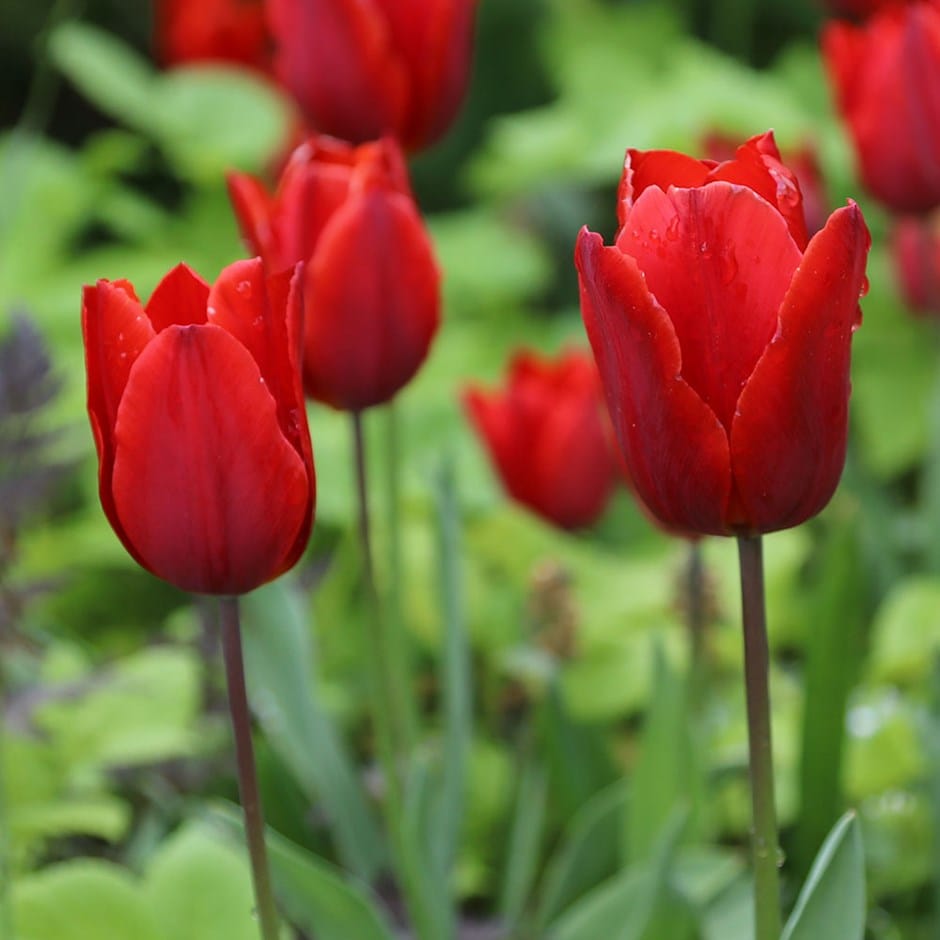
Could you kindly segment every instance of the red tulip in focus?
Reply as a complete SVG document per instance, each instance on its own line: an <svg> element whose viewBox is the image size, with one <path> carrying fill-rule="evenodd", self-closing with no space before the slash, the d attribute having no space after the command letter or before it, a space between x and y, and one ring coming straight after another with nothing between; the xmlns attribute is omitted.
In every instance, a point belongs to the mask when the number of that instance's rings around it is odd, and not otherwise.
<svg viewBox="0 0 940 940"><path fill-rule="evenodd" d="M940 215L936 214L928 218L903 218L896 221L891 237L891 246L896 274L904 301L916 312L940 316Z"/></svg>
<svg viewBox="0 0 940 940"><path fill-rule="evenodd" d="M599 235L582 229L576 251L583 315L618 438L636 492L656 518L669 528L700 534L752 535L796 525L824 508L837 485L845 457L851 334L860 322L859 301L870 239L860 209L853 203L834 212L822 230L807 244L798 189L768 133L745 143L734 160L714 165L671 151L628 151L620 191L620 229L614 245L607 248Z"/></svg>
<svg viewBox="0 0 940 940"><path fill-rule="evenodd" d="M270 71L270 41L265 22L264 3L260 0L156 0L154 9L157 55L166 66L194 62L224 62L245 65L266 73Z"/></svg>
<svg viewBox="0 0 940 940"><path fill-rule="evenodd" d="M550 522L568 530L588 526L600 517L607 505L619 473L609 426L603 413L600 384L595 366L586 354L571 350L553 362L528 351L516 354L510 365L506 390L488 393L474 387L464 393L464 406L510 496Z"/></svg>
<svg viewBox="0 0 940 940"><path fill-rule="evenodd" d="M306 260L304 292L305 319L304 382L308 395L337 408L358 411L388 401L414 376L427 354L439 322L439 276L430 241L411 194L402 153L390 138L356 148L324 136L300 146L290 158L273 197L253 176L230 174L229 190L242 232L252 251L261 254L274 271Z"/></svg>
<svg viewBox="0 0 940 940"><path fill-rule="evenodd" d="M173 269L160 282L146 306L141 305L130 282L101 280L84 288L82 315L90 416L99 458L99 491L104 512L129 553L146 569L186 591L232 595L247 592L283 573L297 561L309 538L315 495L314 469L299 374L300 342L299 278L289 272L267 279L259 258L229 265L211 287L184 264Z"/></svg>
<svg viewBox="0 0 940 940"><path fill-rule="evenodd" d="M416 150L431 144L448 129L464 97L471 64L476 0L424 0L420 3L397 0L269 0L269 21L275 44L275 69L280 83L292 94L314 130L359 143L390 133L409 150Z"/></svg>
<svg viewBox="0 0 940 940"><path fill-rule="evenodd" d="M923 0L887 8L859 26L841 22L829 23L822 36L822 48L839 107L853 139L863 182L873 195L896 212L924 212L940 205L940 0Z"/></svg>

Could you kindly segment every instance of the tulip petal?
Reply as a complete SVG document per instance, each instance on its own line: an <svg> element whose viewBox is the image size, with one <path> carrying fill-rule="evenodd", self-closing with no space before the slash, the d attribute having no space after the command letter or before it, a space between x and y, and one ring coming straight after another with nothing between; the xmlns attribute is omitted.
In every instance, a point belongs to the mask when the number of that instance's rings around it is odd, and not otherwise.
<svg viewBox="0 0 940 940"><path fill-rule="evenodd" d="M305 291L305 385L310 396L347 410L359 410L387 401L414 375L426 356L439 322L438 273L430 241L413 203L408 198L376 186L347 201L323 231L318 249L307 268Z"/></svg>
<svg viewBox="0 0 940 940"><path fill-rule="evenodd" d="M604 246L600 237L584 228L577 239L576 261L580 279L582 314L599 370L613 424L636 490L654 516L670 528L725 535L724 516L731 489L729 441L714 412L684 379L680 344L668 315L651 294L635 261L618 249Z"/></svg>
<svg viewBox="0 0 940 940"><path fill-rule="evenodd" d="M227 189L243 240L253 255L264 255L275 268L281 267L277 261L270 257L271 245L271 217L273 209L273 200L261 181L248 174L232 171L226 175Z"/></svg>
<svg viewBox="0 0 940 940"><path fill-rule="evenodd" d="M302 333L302 272L285 271L268 278L260 258L236 262L223 269L210 291L208 306L208 322L220 327L237 339L250 353L278 406L278 418L282 431L302 456L310 453L309 435L303 416L305 407L301 377Z"/></svg>
<svg viewBox="0 0 940 940"><path fill-rule="evenodd" d="M311 124L320 130L354 142L370 140L400 127L407 93L407 77L402 63L392 47L387 23L376 0L272 0L269 6L269 21L276 46L275 67L279 78L304 110Z"/></svg>
<svg viewBox="0 0 940 940"><path fill-rule="evenodd" d="M654 186L641 193L616 241L619 249L636 260L651 293L670 317L682 350L682 376L716 414L726 430L730 430L736 402L757 361L776 330L778 309L801 257L779 212L749 189L717 181L697 189L672 189L667 193Z"/></svg>
<svg viewBox="0 0 940 940"><path fill-rule="evenodd" d="M153 340L135 364L120 405L115 430L114 499L121 525L148 569L185 590L232 595L251 590L290 567L303 548L297 539L311 510L310 486L303 461L281 432L275 414L276 405L253 359L240 343L216 325L170 327Z"/></svg>
<svg viewBox="0 0 940 940"><path fill-rule="evenodd" d="M870 238L859 208L853 204L836 211L810 243L781 306L779 330L755 368L740 397L731 435L732 470L736 489L749 529L762 532L793 526L817 513L829 500L839 480L845 457L851 334L860 322L858 300L863 287L865 264Z"/></svg>
<svg viewBox="0 0 940 940"><path fill-rule="evenodd" d="M127 282L109 282L101 279L94 287L86 286L83 291L82 322L86 366L88 410L99 461L99 494L104 512L124 545L136 561L140 559L121 528L111 491L111 477L114 459L114 428L121 399L132 367L155 335L143 308Z"/></svg>
<svg viewBox="0 0 940 940"><path fill-rule="evenodd" d="M173 325L201 324L206 322L209 285L195 272L185 264L181 263L168 272L157 285L146 306L146 311L155 331L159 332Z"/></svg>

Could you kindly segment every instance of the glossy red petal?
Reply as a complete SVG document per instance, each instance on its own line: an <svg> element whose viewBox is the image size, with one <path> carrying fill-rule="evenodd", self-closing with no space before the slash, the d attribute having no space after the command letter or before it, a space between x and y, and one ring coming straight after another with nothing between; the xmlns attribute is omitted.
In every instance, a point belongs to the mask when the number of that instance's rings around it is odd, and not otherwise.
<svg viewBox="0 0 940 940"><path fill-rule="evenodd" d="M124 545L135 559L139 558L122 530L114 504L111 488L111 478L114 460L114 428L121 399L132 367L155 335L151 324L128 282L110 282L101 279L94 287L86 286L83 291L82 322L86 366L88 410L99 459L99 494L104 512Z"/></svg>
<svg viewBox="0 0 940 940"><path fill-rule="evenodd" d="M667 526L702 533L725 534L724 518L731 487L729 441L717 416L684 379L681 348L670 318L652 295L635 261L616 248L604 247L600 236L583 229L578 238L576 257L580 283L582 315L595 356L613 424L637 493L656 517Z"/></svg>
<svg viewBox="0 0 940 940"><path fill-rule="evenodd" d="M209 286L199 275L186 265L181 263L169 271L159 282L146 306L146 311L155 331L159 332L173 325L201 324L206 322Z"/></svg>
<svg viewBox="0 0 940 940"><path fill-rule="evenodd" d="M859 302L870 239L861 213L855 204L836 211L810 243L780 309L780 329L756 367L741 396L731 435L731 460L736 492L745 513L744 526L751 531L764 532L793 526L816 514L829 500L839 480L845 458L851 334L860 322Z"/></svg>
<svg viewBox="0 0 940 940"><path fill-rule="evenodd" d="M430 241L413 203L403 196L376 188L348 200L329 222L307 271L305 290L305 385L310 396L347 410L359 410L387 401L413 376L425 358L439 322L439 277Z"/></svg>
<svg viewBox="0 0 940 940"><path fill-rule="evenodd" d="M235 595L249 591L284 571L298 555L297 537L311 511L310 486L304 462L280 431L274 401L249 353L240 343L218 326L171 327L159 335L139 358L123 395L115 428L114 501L122 526L148 569L186 591Z"/></svg>
<svg viewBox="0 0 940 940"><path fill-rule="evenodd" d="M392 46L387 23L377 0L270 0L269 20L276 47L275 68L280 80L299 103L312 126L319 130L353 142L362 142L399 129L403 121L408 79L403 65Z"/></svg>
<svg viewBox="0 0 940 940"><path fill-rule="evenodd" d="M269 278L261 259L250 259L236 262L223 269L211 290L208 304L209 322L227 331L244 346L256 363L263 379L277 404L279 422L283 432L303 457L310 450L309 438L303 418L305 405L300 377L300 337L302 326L301 272L286 271Z"/></svg>
<svg viewBox="0 0 940 940"><path fill-rule="evenodd" d="M786 220L792 237L799 250L804 250L808 241L806 221L801 190L795 174L783 164L772 133L768 131L749 140L737 150L734 159L725 162L714 168L707 179L717 181L721 180L746 186L756 192L772 205L777 207Z"/></svg>
<svg viewBox="0 0 940 940"><path fill-rule="evenodd" d="M670 318L682 349L682 377L712 409L726 429L730 429L738 397L761 354L776 331L778 310L801 256L780 213L749 189L717 181L697 189L672 189L668 195L654 186L642 192L618 237L617 246L636 260L651 293Z"/></svg>

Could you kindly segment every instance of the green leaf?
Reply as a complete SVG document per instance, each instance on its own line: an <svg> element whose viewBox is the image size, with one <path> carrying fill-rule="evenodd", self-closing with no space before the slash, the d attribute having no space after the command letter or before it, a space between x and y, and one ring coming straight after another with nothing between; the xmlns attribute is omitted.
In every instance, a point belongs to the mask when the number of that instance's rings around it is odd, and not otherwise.
<svg viewBox="0 0 940 940"><path fill-rule="evenodd" d="M228 169L260 170L286 138L289 118L286 102L274 87L243 69L206 64L157 72L141 55L105 32L74 21L57 27L50 36L49 47L52 60L82 93L106 113L154 140L181 172L199 181L213 183Z"/></svg>
<svg viewBox="0 0 940 940"><path fill-rule="evenodd" d="M533 762L526 765L520 776L514 815L510 832L507 858L498 908L502 919L511 927L517 924L522 915L534 881L539 862L539 851L544 836L547 784L545 772L539 764Z"/></svg>
<svg viewBox="0 0 940 940"><path fill-rule="evenodd" d="M54 30L48 39L48 52L53 62L85 96L102 110L131 127L144 128L154 105L154 94L158 78L156 71L147 61L130 47L104 31L82 23L76 21L63 23Z"/></svg>
<svg viewBox="0 0 940 940"><path fill-rule="evenodd" d="M800 811L797 822L795 862L800 875L808 871L813 858L833 824L845 807L843 761L846 737L846 714L849 695L857 680L863 653L863 637L869 620L867 583L860 553L858 519L854 517L831 529L814 567L816 574L808 618L813 625L807 632L805 696L800 767Z"/></svg>
<svg viewBox="0 0 940 940"><path fill-rule="evenodd" d="M678 812L671 817L658 839L653 857L648 863L634 866L604 883L584 897L558 919L549 932L550 940L597 940L602 937L611 940L641 940L661 914L660 905L666 897L672 859L686 823L687 813Z"/></svg>
<svg viewBox="0 0 940 940"><path fill-rule="evenodd" d="M860 828L855 813L847 813L836 825L821 848L782 935L782 940L862 940L865 928L866 907L864 855Z"/></svg>
<svg viewBox="0 0 940 940"><path fill-rule="evenodd" d="M238 850L207 833L205 827L190 824L165 841L149 863L144 888L163 935L168 938L188 938L192 940L257 940L258 926L254 913L254 896L246 849Z"/></svg>
<svg viewBox="0 0 940 940"><path fill-rule="evenodd" d="M640 744L641 752L631 778L631 795L625 819L625 857L632 862L646 861L653 852L665 824L680 805L694 806L699 797L694 751L684 682L667 661L662 647L658 643L654 649L652 695Z"/></svg>
<svg viewBox="0 0 940 940"><path fill-rule="evenodd" d="M395 936L377 900L366 885L299 847L268 829L266 839L275 891L291 922L319 940L394 940ZM218 806L213 809L212 817L223 823L227 829L243 838L240 812L233 806Z"/></svg>
<svg viewBox="0 0 940 940"><path fill-rule="evenodd" d="M37 709L36 723L50 736L61 759L77 768L102 765L137 765L194 754L199 748L197 729L201 695L199 658L193 650L180 647L153 647L131 655L86 678L79 693L55 698Z"/></svg>
<svg viewBox="0 0 940 940"><path fill-rule="evenodd" d="M126 871L110 863L82 860L55 865L14 884L12 894L13 918L17 940L129 940L164 940L157 928L149 907L132 878Z"/></svg>
<svg viewBox="0 0 940 940"><path fill-rule="evenodd" d="M559 846L547 864L536 919L536 934L543 935L547 924L574 901L615 871L620 852L622 823L629 792L623 781L617 781L595 795L579 809L570 822Z"/></svg>
<svg viewBox="0 0 940 940"><path fill-rule="evenodd" d="M332 825L340 856L345 866L368 882L375 875L385 855L382 839L367 802L353 763L345 749L341 735L319 700L315 666L315 651L307 621L297 596L291 592L286 579L281 579L242 598L243 640L250 702L274 750L289 767L308 796L321 803Z"/></svg>

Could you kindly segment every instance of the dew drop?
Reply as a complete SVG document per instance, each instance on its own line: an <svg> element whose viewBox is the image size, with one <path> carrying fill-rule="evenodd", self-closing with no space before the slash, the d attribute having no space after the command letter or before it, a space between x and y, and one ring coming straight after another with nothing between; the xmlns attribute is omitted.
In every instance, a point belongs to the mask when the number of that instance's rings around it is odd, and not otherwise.
<svg viewBox="0 0 940 940"><path fill-rule="evenodd" d="M236 286L236 291L241 295L245 297L251 297L251 282L247 280L242 280Z"/></svg>
<svg viewBox="0 0 940 940"><path fill-rule="evenodd" d="M864 275L862 280L860 292L860 297L865 297L868 293L870 288L870 284L868 276Z"/></svg>

